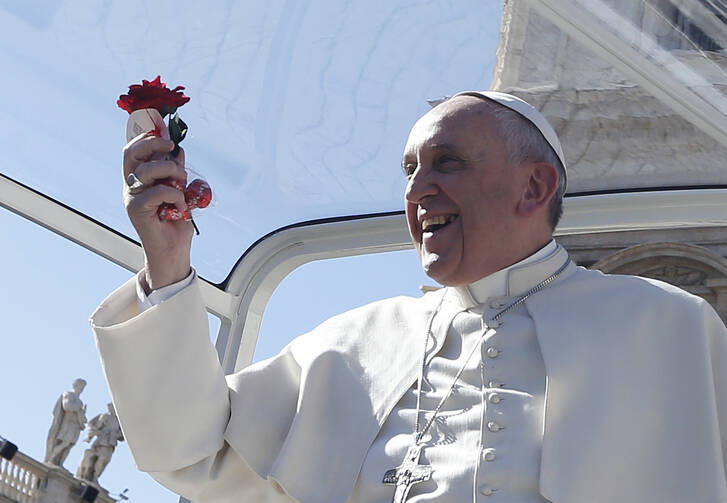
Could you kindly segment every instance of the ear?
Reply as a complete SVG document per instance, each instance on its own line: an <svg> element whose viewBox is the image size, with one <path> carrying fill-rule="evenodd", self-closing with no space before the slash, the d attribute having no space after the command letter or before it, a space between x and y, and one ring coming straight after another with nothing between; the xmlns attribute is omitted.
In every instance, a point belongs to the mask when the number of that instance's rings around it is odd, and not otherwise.
<svg viewBox="0 0 727 503"><path fill-rule="evenodd" d="M522 167L527 169L527 182L524 187L517 209L519 214L526 217L542 211L547 211L549 204L557 189L558 185L558 175L557 168L548 163L539 162L537 163L528 163Z"/></svg>

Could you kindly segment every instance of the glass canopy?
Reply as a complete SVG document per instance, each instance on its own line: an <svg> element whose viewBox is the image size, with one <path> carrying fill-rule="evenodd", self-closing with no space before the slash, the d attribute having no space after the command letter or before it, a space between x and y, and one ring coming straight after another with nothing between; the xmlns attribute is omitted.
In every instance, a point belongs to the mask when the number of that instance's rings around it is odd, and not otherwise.
<svg viewBox="0 0 727 503"><path fill-rule="evenodd" d="M0 24L3 34L0 62L7 76L0 99L0 133L9 143L0 162L1 173L32 187L129 236L135 236L122 208L120 164L127 115L114 104L129 84L160 75L171 86L184 85L191 101L179 110L190 129L184 144L189 165L208 180L214 192L214 206L194 215L202 234L195 242L193 260L201 275L216 283L224 279L244 250L261 236L288 224L312 219L401 210L404 184L399 161L410 124L430 107L426 101L465 88L488 89L492 76L502 8L500 2L281 2L157 2L133 0L129 2L92 2L81 7L73 2L0 2Z"/></svg>
<svg viewBox="0 0 727 503"><path fill-rule="evenodd" d="M542 109L561 136L570 169L570 194L686 186L720 186L725 184L723 169L713 161L727 155L725 50L727 39L725 3L720 0L601 0L410 2L267 1L259 2L128 1L124 2L19 2L0 0L0 63L6 75L0 95L0 132L6 144L0 164L2 174L29 186L126 235L135 236L121 205L120 161L126 115L114 103L130 84L159 75L171 86L184 85L191 101L179 111L191 130L184 144L190 166L207 178L214 192L214 206L194 216L203 235L194 241L193 260L201 275L214 282L223 281L243 252L260 237L283 226L307 220L401 210L404 181L399 168L401 151L411 124L430 107L426 102L465 89L495 88L515 92Z"/></svg>
<svg viewBox="0 0 727 503"><path fill-rule="evenodd" d="M194 215L203 235L194 240L193 261L201 275L213 282L223 282L246 249L263 236L282 227L304 221L401 210L404 181L398 164L412 122L429 109L428 101L466 89L494 88L518 94L542 110L562 138L569 169L569 195L590 205L603 193L727 186L724 165L727 154L727 4L722 0L378 0L371 1L305 0L236 1L146 0L72 2L67 0L0 0L0 63L5 77L0 85L0 173L54 199L126 236L135 237L121 203L120 164L126 114L114 104L129 84L160 75L171 86L184 85L191 101L179 111L191 130L184 144L190 165L208 179L214 192L214 206ZM56 354L80 354L73 362L97 361L86 341L86 316L92 305L129 275L100 260L95 263L73 247L59 253L52 240L35 239L13 244L13 233L25 232L6 224L9 248L31 248L34 261L22 262L27 250L17 250L7 261L10 278L6 306L11 361L20 367L50 369L66 383L77 375L57 364ZM240 294L251 282L239 281L244 286L215 298L229 308L218 338L240 339L242 330L252 326L251 356L265 303ZM35 334L24 337L39 284L43 302L60 312L46 319L52 337L42 341L46 350L39 356ZM35 432L43 430L46 410L27 406L22 420ZM284 302L276 321L302 324ZM667 201L648 208L646 224L672 202ZM51 404L16 387L11 396ZM321 304L333 308L318 296L309 296L298 308ZM90 383L101 383L100 368L86 375ZM624 213L644 205L640 192ZM675 212L698 213L693 207L677 206ZM239 351L225 353L234 368ZM8 206L0 178L0 205ZM42 282L49 279L63 284L52 289ZM382 281L370 289L383 297ZM714 205L724 215L724 196ZM280 271L271 266L264 270L272 277ZM234 295L248 303L233 304ZM336 281L343 274L326 273ZM259 356L273 347L259 347ZM107 400L104 390L95 401Z"/></svg>

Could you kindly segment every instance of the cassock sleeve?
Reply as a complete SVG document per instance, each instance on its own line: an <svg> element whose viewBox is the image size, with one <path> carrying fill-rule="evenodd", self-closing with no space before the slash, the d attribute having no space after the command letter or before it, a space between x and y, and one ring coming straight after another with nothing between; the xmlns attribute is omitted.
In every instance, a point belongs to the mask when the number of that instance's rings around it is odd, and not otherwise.
<svg viewBox="0 0 727 503"><path fill-rule="evenodd" d="M254 501L276 503L293 501L275 481L263 477L274 459L295 413L299 372L292 357L285 353L256 367L249 380L249 391L238 397L246 406L259 408L261 413L250 415L258 424L236 425L248 429L244 459L227 441L230 412L230 393L215 350L209 339L207 318L197 280L170 299L139 314L133 278L104 300L91 318L102 365L123 432L139 469L148 472L163 485L193 501L206 502ZM269 382L277 383L272 390Z"/></svg>
<svg viewBox="0 0 727 503"><path fill-rule="evenodd" d="M723 465L726 484L727 482L727 329L717 314L705 300L703 307L705 311L706 329L709 335L712 374L714 381L715 396L723 459Z"/></svg>

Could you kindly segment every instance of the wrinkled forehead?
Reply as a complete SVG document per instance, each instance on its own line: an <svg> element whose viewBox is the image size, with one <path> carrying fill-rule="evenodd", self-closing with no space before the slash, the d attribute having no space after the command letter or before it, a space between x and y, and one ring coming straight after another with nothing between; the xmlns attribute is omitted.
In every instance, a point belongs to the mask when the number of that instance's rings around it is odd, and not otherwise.
<svg viewBox="0 0 727 503"><path fill-rule="evenodd" d="M481 149L491 145L494 141L501 142L497 127L497 119L491 112L491 107L481 99L469 96L462 96L447 101L430 110L415 123L410 132L404 152L404 156L410 156L424 148L433 148L445 145L465 149Z"/></svg>

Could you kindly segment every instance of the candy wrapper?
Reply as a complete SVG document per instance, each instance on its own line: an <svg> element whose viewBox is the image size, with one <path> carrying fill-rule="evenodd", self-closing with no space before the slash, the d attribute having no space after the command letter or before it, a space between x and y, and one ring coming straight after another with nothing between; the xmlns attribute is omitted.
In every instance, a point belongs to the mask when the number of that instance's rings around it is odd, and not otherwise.
<svg viewBox="0 0 727 503"><path fill-rule="evenodd" d="M186 136L187 126L178 115L177 108L188 102L189 98L183 94L184 87L180 85L170 90L161 80L159 75L154 80L130 85L128 93L120 96L117 105L129 113L126 129L127 142L143 133L151 132L156 136L174 141L176 148L168 155L175 156L179 153L179 144ZM185 187L179 180L167 179L157 183L163 183L184 192L188 210L207 207L211 201L212 195L210 185L203 178L195 178ZM173 221L192 219L190 211L181 212L173 205L165 203L160 206L157 212L161 219ZM163 118L169 116L168 125Z"/></svg>

